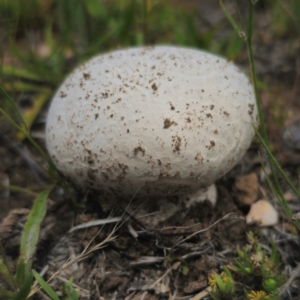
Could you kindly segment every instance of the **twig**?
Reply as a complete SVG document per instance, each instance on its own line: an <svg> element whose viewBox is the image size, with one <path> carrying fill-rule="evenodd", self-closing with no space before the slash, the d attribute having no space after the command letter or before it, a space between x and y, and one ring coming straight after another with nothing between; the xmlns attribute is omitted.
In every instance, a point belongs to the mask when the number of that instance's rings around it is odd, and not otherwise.
<svg viewBox="0 0 300 300"><path fill-rule="evenodd" d="M279 296L282 296L289 287L293 281L298 275L299 277L300 271L300 265L299 263L295 269L294 267L294 269L290 275L290 276L286 283L282 286L280 291Z"/></svg>
<svg viewBox="0 0 300 300"><path fill-rule="evenodd" d="M145 257L141 257L138 261L130 262L130 265L136 267L142 265L150 265L156 263L160 263L164 261L165 259L165 257L153 257L143 256Z"/></svg>
<svg viewBox="0 0 300 300"><path fill-rule="evenodd" d="M110 218L98 220L92 221L82 224L73 227L67 232L70 233L71 233L77 230L83 229L95 226L104 225L112 223L116 223L120 221L121 221L122 217L113 217L115 218Z"/></svg>
<svg viewBox="0 0 300 300"><path fill-rule="evenodd" d="M200 230L196 232L195 232L184 239L183 239L175 244L173 247L177 245L181 244L186 241L193 237L194 236L207 231L219 223L224 220L231 219L235 219L242 218L235 213L230 213L226 215L225 216L218 220L208 227L204 229Z"/></svg>
<svg viewBox="0 0 300 300"><path fill-rule="evenodd" d="M168 268L166 272L158 279L150 286L150 288L154 288L154 286L158 283L164 278L172 271L173 267L172 265L170 268Z"/></svg>
<svg viewBox="0 0 300 300"><path fill-rule="evenodd" d="M189 300L198 300L202 299L208 295L211 291L212 290L210 286L208 287L204 290L199 293Z"/></svg>

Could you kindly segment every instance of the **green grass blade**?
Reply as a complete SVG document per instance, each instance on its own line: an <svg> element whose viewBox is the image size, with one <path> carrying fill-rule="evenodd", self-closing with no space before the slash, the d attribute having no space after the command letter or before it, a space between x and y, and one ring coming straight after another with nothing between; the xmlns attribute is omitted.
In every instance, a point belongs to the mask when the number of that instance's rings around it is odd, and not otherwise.
<svg viewBox="0 0 300 300"><path fill-rule="evenodd" d="M6 92L1 86L0 89L1 90L5 97L13 107L14 109L15 110L22 121L23 122L26 129L27 130L28 128L26 123L20 110L19 109L19 108L15 102L13 100Z"/></svg>
<svg viewBox="0 0 300 300"><path fill-rule="evenodd" d="M219 2L220 6L226 17L236 31L239 35L240 36L242 37L241 32L242 34L242 31L239 26L234 20L231 15L226 8L223 3L222 0L219 0Z"/></svg>
<svg viewBox="0 0 300 300"><path fill-rule="evenodd" d="M34 196L38 195L37 194L37 192L33 191L29 188L24 188L17 186L13 185L9 185L1 184L0 182L0 186L4 186L3 187L11 192L16 193L20 193L29 195Z"/></svg>
<svg viewBox="0 0 300 300"><path fill-rule="evenodd" d="M0 112L6 117L13 126L14 127L18 130L23 134L26 136L26 137L40 153L48 162L49 164L49 159L47 155L29 135L26 131L21 128L9 115L0 108Z"/></svg>
<svg viewBox="0 0 300 300"><path fill-rule="evenodd" d="M279 262L279 254L278 254L276 245L273 241L271 244L272 246L272 250L271 255L269 259L269 261L273 263L277 266L278 266Z"/></svg>
<svg viewBox="0 0 300 300"><path fill-rule="evenodd" d="M17 285L15 280L7 266L1 258L0 260L0 282L4 285L8 287L9 287L10 290L15 290L17 289Z"/></svg>
<svg viewBox="0 0 300 300"><path fill-rule="evenodd" d="M4 287L0 285L0 300L5 300L12 299L12 297L17 293L13 292L7 291Z"/></svg>
<svg viewBox="0 0 300 300"><path fill-rule="evenodd" d="M90 46L89 53L95 53L101 49L101 47L104 43L115 35L121 30L122 26L120 24L120 26L112 30L105 34L100 36L98 40L97 39L91 48Z"/></svg>
<svg viewBox="0 0 300 300"><path fill-rule="evenodd" d="M55 300L59 300L59 298L55 292L43 278L34 270L32 270L34 276L37 281L40 285L51 298L51 299Z"/></svg>
<svg viewBox="0 0 300 300"><path fill-rule="evenodd" d="M52 69L48 68L43 59L39 57L35 53L31 51L25 55L24 52L19 49L18 46L13 44L11 48L11 50L17 57L21 62L24 67L30 72L34 72L40 77L42 81L53 84L53 82L57 79L52 77Z"/></svg>
<svg viewBox="0 0 300 300"><path fill-rule="evenodd" d="M21 285L23 281L24 283L26 270L25 266L25 262L22 260L23 261L19 261L17 265L16 276L16 280L19 285Z"/></svg>
<svg viewBox="0 0 300 300"><path fill-rule="evenodd" d="M292 214L289 208L285 202L286 201L282 201L281 197L270 178L267 173L263 165L261 163L263 171L265 175L269 185L273 193L280 203L280 204L289 217L292 217Z"/></svg>
<svg viewBox="0 0 300 300"><path fill-rule="evenodd" d="M26 276L24 281L18 293L12 298L8 298L8 299L15 300L25 300L29 294L30 293L33 280L33 278L31 270L30 271Z"/></svg>
<svg viewBox="0 0 300 300"><path fill-rule="evenodd" d="M293 216L290 209L287 204L285 199L284 198L278 191L274 186L270 178L267 174L265 169L264 168L262 163L262 167L269 185L273 193L277 199L280 204L280 205L285 212L288 216L293 222L293 223L298 230L300 230L300 223L295 220L292 218Z"/></svg>
<svg viewBox="0 0 300 300"><path fill-rule="evenodd" d="M256 69L254 60L254 56L252 43L253 25L254 9L254 5L251 0L248 0L249 4L249 12L248 14L249 16L247 34L247 38L246 40L248 55L252 81L254 90L257 108L258 112L259 120L259 125L261 129L263 137L265 140L267 144L269 144L267 132L264 120L263 113L261 105L261 101L257 82L258 82L256 74Z"/></svg>
<svg viewBox="0 0 300 300"><path fill-rule="evenodd" d="M64 285L63 289L63 293L62 300L78 300L80 295L78 291L73 289L73 278L69 278L71 279L66 283Z"/></svg>
<svg viewBox="0 0 300 300"><path fill-rule="evenodd" d="M32 260L38 240L39 233L41 224L46 214L47 204L47 200L48 196L52 189L52 187L40 193L35 200L33 207L28 216L27 220L25 224L24 229L21 240L20 253L17 271L17 279L20 284L27 274L31 273L31 268Z"/></svg>
<svg viewBox="0 0 300 300"><path fill-rule="evenodd" d="M272 162L279 172L283 178L296 195L299 199L300 198L300 194L298 190L290 180L285 173L276 159L272 153L269 147L266 142L261 135L257 129L253 126L256 132L256 134L259 140L265 149L268 155L269 160Z"/></svg>
<svg viewBox="0 0 300 300"><path fill-rule="evenodd" d="M9 92L43 92L47 90L47 88L43 86L41 86L37 84L33 84L27 83L18 80L14 81L5 83L2 84L3 89L4 89Z"/></svg>
<svg viewBox="0 0 300 300"><path fill-rule="evenodd" d="M23 117L27 125L27 127L22 128L25 130L28 128L29 131L34 121L40 112L40 111L47 101L52 93L53 92L49 89L46 89L44 93L37 95L33 102L33 104L31 108L24 112L24 113ZM21 141L27 137L20 132L18 132L17 137ZM22 127L22 126L23 125L19 126Z"/></svg>
<svg viewBox="0 0 300 300"><path fill-rule="evenodd" d="M15 290L18 288L17 283L11 272L4 249L0 240L0 282L4 283L8 286L9 286L11 290Z"/></svg>
<svg viewBox="0 0 300 300"><path fill-rule="evenodd" d="M254 60L254 56L252 42L253 29L254 7L256 1L248 0L249 5L248 20L248 25L246 41L249 61L251 73L251 77L253 84L258 113L259 119L259 125L262 133L262 137L258 130L254 127L257 135L261 141L268 153L269 153L268 158L272 174L274 178L275 186L277 189L277 193L281 199L284 198L282 190L278 180L275 164L277 163L277 170L282 169L279 165L275 159L271 159L272 154L269 147L269 143L267 131L266 126L264 120L262 108L261 104L261 100L258 88L256 73L256 69ZM284 177L286 181L291 183L284 173ZM298 190L295 194L298 195Z"/></svg>
<svg viewBox="0 0 300 300"><path fill-rule="evenodd" d="M224 292L226 288L226 286L221 277L217 274L214 275L214 276L219 289L221 292Z"/></svg>
<svg viewBox="0 0 300 300"><path fill-rule="evenodd" d="M36 75L36 74L31 72L26 69L22 69L7 65L3 65L1 69L2 74L16 77L40 82L41 80L40 76Z"/></svg>

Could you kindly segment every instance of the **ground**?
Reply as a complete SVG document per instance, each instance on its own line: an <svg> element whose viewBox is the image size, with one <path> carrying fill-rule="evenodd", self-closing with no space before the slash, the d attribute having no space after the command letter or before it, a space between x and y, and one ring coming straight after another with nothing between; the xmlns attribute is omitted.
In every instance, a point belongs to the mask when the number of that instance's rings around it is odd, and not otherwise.
<svg viewBox="0 0 300 300"><path fill-rule="evenodd" d="M135 208L137 204L117 206L104 205L95 194L89 192L81 193L70 187L69 194L59 186L49 195L47 216L43 222L36 254L34 260L34 269L44 272L47 279L61 268L68 258L74 263L63 269L51 284L59 295L63 283L72 276L82 299L209 299L207 290L209 277L213 272L221 273L220 266L233 265L233 258L237 256L236 249L247 245L247 234L250 230L260 237L264 249L269 253L272 240L276 245L281 257L281 272L294 280L285 285L280 299L300 299L299 267L299 243L296 230L291 221L284 213L268 185L261 163L267 164L262 146L255 140L241 162L231 172L215 183L218 191L217 205L213 207L209 202L199 203L160 222L155 222L156 214L145 216L145 212ZM272 32L267 28L275 26L268 11L262 8L256 13L254 48L264 115L272 148L280 164L297 187L299 174L300 90L300 44L299 35L292 35L275 28ZM43 169L45 161L37 151L28 141L19 142L15 137L15 132L3 121L0 133L0 181L11 186L10 190L0 187L0 237L12 269L16 268L23 225L36 195L52 181ZM279 213L278 225L262 228L257 224L247 225L245 219L251 204L260 199L266 199L271 201ZM236 299L244 299L243 286L249 291L262 289L259 282L252 278L246 279L239 275L234 275L237 290ZM40 112L31 129L39 145L45 149L42 133L47 109L47 104ZM207 20L205 14L217 8L208 4L205 10L200 9L197 15L200 31L206 26L214 26L218 18ZM283 181L285 196L293 213L300 211L299 200ZM243 50L234 60L247 71L247 53ZM69 233L72 227L84 224L88 226ZM40 291L31 299L44 299ZM88 222L102 220L102 224L95 226ZM26 106L28 101L24 98L19 104ZM86 247L95 249L91 252L85 251ZM262 157L258 157L258 151L262 152ZM194 2L190 1L193 8Z"/></svg>

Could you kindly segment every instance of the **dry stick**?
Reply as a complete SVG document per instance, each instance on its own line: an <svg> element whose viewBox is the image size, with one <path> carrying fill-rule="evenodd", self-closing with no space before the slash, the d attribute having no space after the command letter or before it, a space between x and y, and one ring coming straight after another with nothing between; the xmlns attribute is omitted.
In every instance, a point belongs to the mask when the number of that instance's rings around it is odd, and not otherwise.
<svg viewBox="0 0 300 300"><path fill-rule="evenodd" d="M143 293L141 299L142 300L146 299L145 298L145 296L149 293L146 291L144 292Z"/></svg>
<svg viewBox="0 0 300 300"><path fill-rule="evenodd" d="M212 290L210 286L209 286L204 290L200 292L200 293L196 295L192 298L189 300L200 300L207 296L208 295L209 295Z"/></svg>
<svg viewBox="0 0 300 300"><path fill-rule="evenodd" d="M235 213L230 213L226 215L225 216L218 220L208 227L204 229L200 230L196 232L195 232L184 239L175 244L173 247L182 243L189 239L198 234L203 233L207 231L222 221L228 219L240 219L238 218L245 219L240 217Z"/></svg>
<svg viewBox="0 0 300 300"><path fill-rule="evenodd" d="M83 229L96 226L109 224L112 223L116 223L120 221L121 221L122 217L112 217L114 218L110 218L98 220L92 221L82 224L73 227L67 232L70 233L71 233L77 230L82 229Z"/></svg>
<svg viewBox="0 0 300 300"><path fill-rule="evenodd" d="M135 267L143 265L149 265L158 263L162 263L165 259L165 257L158 257L152 256L154 257L148 256L142 256L136 261L130 262L130 265Z"/></svg>
<svg viewBox="0 0 300 300"><path fill-rule="evenodd" d="M104 227L103 225L94 236L89 242L85 248L82 252L82 254L86 252L92 243L95 239L100 233ZM108 218L110 218L113 213L113 211L112 211L109 216ZM121 218L122 220L122 215ZM114 229L113 230L114 232Z"/></svg>
<svg viewBox="0 0 300 300"><path fill-rule="evenodd" d="M154 286L158 283L172 271L173 267L172 265L170 268L168 268L166 272L157 280L150 286L150 288L154 288Z"/></svg>
<svg viewBox="0 0 300 300"><path fill-rule="evenodd" d="M282 296L291 284L295 278L299 275L300 271L300 264L298 264L296 268L295 267L291 274L289 278L286 283L282 286L280 291L279 296Z"/></svg>
<svg viewBox="0 0 300 300"><path fill-rule="evenodd" d="M188 226L173 226L165 227L161 229L160 230L160 231L174 229L188 229L199 225L202 223L198 222L200 223L196 223Z"/></svg>

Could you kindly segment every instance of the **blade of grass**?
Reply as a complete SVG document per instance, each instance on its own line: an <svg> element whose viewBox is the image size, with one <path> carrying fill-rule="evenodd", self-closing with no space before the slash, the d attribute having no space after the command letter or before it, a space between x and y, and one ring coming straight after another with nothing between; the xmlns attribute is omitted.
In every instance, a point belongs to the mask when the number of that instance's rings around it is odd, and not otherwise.
<svg viewBox="0 0 300 300"><path fill-rule="evenodd" d="M30 70L31 70L40 76L41 80L52 84L55 82L56 78L53 78L52 74L52 70L46 65L43 58L38 57L36 53L35 53L30 50L30 52L26 54L24 54L24 52L19 49L17 45L12 45L11 51L13 52L21 62L24 67L31 72Z"/></svg>
<svg viewBox="0 0 300 300"><path fill-rule="evenodd" d="M246 40L249 61L251 73L251 77L254 89L259 119L260 129L262 132L262 136L265 145L269 148L269 143L267 131L266 126L264 120L263 113L261 105L261 101L259 92L258 87L256 75L256 69L254 61L254 56L252 44L253 30L254 6L257 1L252 0L248 0L249 6L249 10L248 15L249 19L248 22L248 26ZM281 186L280 186L277 175L276 170L268 154L268 158L277 191L281 199L284 198Z"/></svg>
<svg viewBox="0 0 300 300"><path fill-rule="evenodd" d="M293 183L292 183L283 170L277 160L272 153L269 146L268 146L266 142L261 135L258 130L254 127L256 132L256 134L259 140L265 149L268 155L269 160L271 160L273 164L279 172L283 178L289 186L293 191L298 198L300 198L300 193Z"/></svg>
<svg viewBox="0 0 300 300"><path fill-rule="evenodd" d="M37 281L40 285L51 298L51 299L55 300L59 300L59 298L55 292L43 278L34 270L32 270L34 276Z"/></svg>
<svg viewBox="0 0 300 300"><path fill-rule="evenodd" d="M10 192L26 194L34 196L37 196L37 192L35 192L31 190L28 188L24 188L13 185L9 185L1 184L0 182L0 185L4 187L4 188L9 190Z"/></svg>
<svg viewBox="0 0 300 300"><path fill-rule="evenodd" d="M7 265L6 265L2 259L0 259L0 278L1 284L9 288L9 290L16 290L17 288L17 284L14 278L10 272Z"/></svg>
<svg viewBox="0 0 300 300"><path fill-rule="evenodd" d="M33 278L31 270L30 271L26 276L22 285L19 292L13 297L7 299L16 300L22 300L26 299L29 294L31 290L31 287L33 282Z"/></svg>
<svg viewBox="0 0 300 300"><path fill-rule="evenodd" d="M267 144L269 144L267 132L264 120L263 113L261 105L261 101L259 92L258 90L256 74L256 69L254 61L254 56L252 44L253 28L254 6L252 0L248 0L249 4L249 9L248 16L249 16L247 33L246 40L249 61L251 74L251 77L254 89L259 118L260 128L262 131L263 138L264 138Z"/></svg>
<svg viewBox="0 0 300 300"><path fill-rule="evenodd" d="M3 65L1 69L2 74L7 75L8 75L25 79L30 80L36 81L40 82L41 80L40 76L38 76L34 73L31 72L26 69L21 69L13 66L7 65Z"/></svg>
<svg viewBox="0 0 300 300"><path fill-rule="evenodd" d="M22 121L23 122L26 129L27 132L28 130L28 128L26 123L20 110L19 109L19 108L15 102L6 92L1 86L0 89L1 90L5 97L13 107L14 109L15 110Z"/></svg>
<svg viewBox="0 0 300 300"><path fill-rule="evenodd" d="M219 0L219 3L221 8L228 20L231 24L238 34L240 36L242 36L242 32L243 32L240 28L239 26L234 20L231 15L226 8L223 3L222 0Z"/></svg>
<svg viewBox="0 0 300 300"><path fill-rule="evenodd" d="M41 224L46 214L47 206L47 202L48 196L52 189L52 187L40 193L35 200L33 207L28 216L27 220L25 224L24 229L21 240L20 253L19 260L17 268L17 280L20 284L29 273L31 273L31 268L32 260L38 240L38 237Z"/></svg>
<svg viewBox="0 0 300 300"><path fill-rule="evenodd" d="M281 207L288 216L292 221L295 226L298 230L299 232L300 228L300 223L296 220L292 218L293 216L293 215L289 207L286 202L285 198L280 195L277 190L269 176L268 176L264 167L262 163L262 167L267 180L270 187L273 193L277 199L280 204Z"/></svg>
<svg viewBox="0 0 300 300"><path fill-rule="evenodd" d="M90 47L89 52L90 53L94 53L98 51L104 43L115 35L121 30L122 26L120 24L120 26L103 35L101 35L99 39L94 43L92 47Z"/></svg>
<svg viewBox="0 0 300 300"><path fill-rule="evenodd" d="M30 137L28 133L24 130L9 116L0 108L0 112L6 117L13 126L15 128L25 135L26 137L32 144L40 153L46 160L50 165L50 161L48 156L47 155L35 141Z"/></svg>
<svg viewBox="0 0 300 300"><path fill-rule="evenodd" d="M45 92L37 96L33 103L32 107L24 113L23 117L27 125L27 128L23 128L25 127L21 125L20 127L24 129L24 130L28 129L29 131L34 121L39 113L41 109L47 101L52 93L52 90L48 89ZM25 135L20 132L18 132L17 135L17 139L21 141L23 141L26 137Z"/></svg>
<svg viewBox="0 0 300 300"><path fill-rule="evenodd" d="M3 300L12 299L12 298L15 294L15 292L11 292L6 290L4 287L0 286L0 300Z"/></svg>
<svg viewBox="0 0 300 300"><path fill-rule="evenodd" d="M269 176L266 172L265 168L264 167L262 163L262 168L267 180L270 187L273 193L280 203L281 206L287 215L291 218L292 216L292 214L289 208L286 204L286 202L282 199L277 191L277 190L274 186L272 181Z"/></svg>
<svg viewBox="0 0 300 300"><path fill-rule="evenodd" d="M69 278L71 279L66 283L65 284L63 288L63 296L62 300L78 300L79 298L79 292L77 290L73 289L73 278Z"/></svg>
<svg viewBox="0 0 300 300"><path fill-rule="evenodd" d="M5 282L11 289L12 290L16 290L18 286L16 281L11 272L7 258L3 247L1 241L0 242L0 280L3 284Z"/></svg>
<svg viewBox="0 0 300 300"><path fill-rule="evenodd" d="M3 83L2 86L6 91L11 92L43 92L48 89L46 88L38 85L26 83L21 81L15 81L11 82Z"/></svg>

